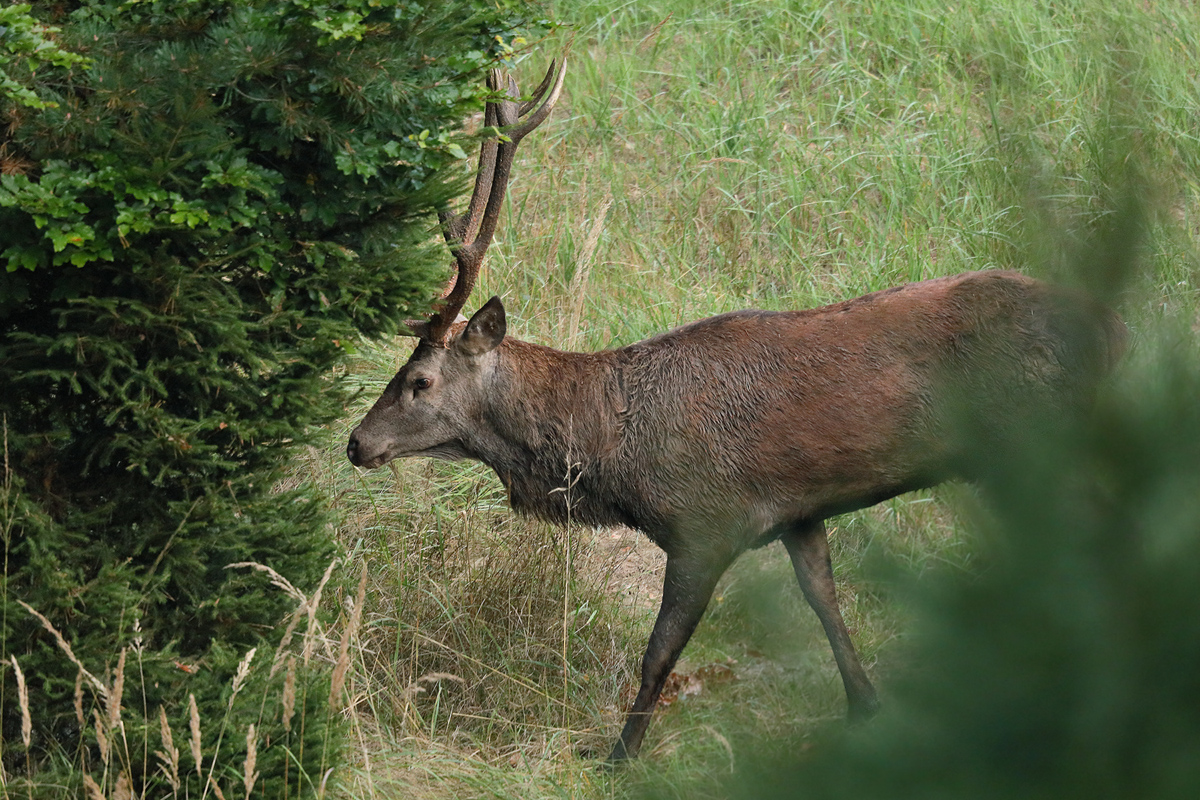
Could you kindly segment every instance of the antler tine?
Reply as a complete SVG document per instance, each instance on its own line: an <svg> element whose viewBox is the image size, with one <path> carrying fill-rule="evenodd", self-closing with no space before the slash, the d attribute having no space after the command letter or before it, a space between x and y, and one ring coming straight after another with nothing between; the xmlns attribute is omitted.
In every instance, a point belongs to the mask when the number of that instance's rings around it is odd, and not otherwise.
<svg viewBox="0 0 1200 800"><path fill-rule="evenodd" d="M565 77L566 60L564 55L560 62L552 61L550 68L542 84L529 102L521 106L518 116L522 116L538 102L551 75L557 65L557 71L554 77L553 86L545 100L537 110L523 123L518 128L504 131L514 145L535 128L542 124L552 111L560 96Z"/></svg>
<svg viewBox="0 0 1200 800"><path fill-rule="evenodd" d="M524 137L548 118L561 93L565 75L565 59L553 60L546 76L554 75L553 88L537 110L519 126L522 105L513 100L504 100L499 103L497 109L503 134L509 140L501 142L498 152L493 182L499 189L491 194L481 222L478 235L472 246L485 250L490 242L497 223L512 165L518 144ZM509 97L514 98L519 97L519 90L515 80L510 75L507 80ZM548 79L543 79L542 92Z"/></svg>
<svg viewBox="0 0 1200 800"><path fill-rule="evenodd" d="M522 102L520 106L519 116L523 116L536 106L551 83L556 71L557 63L557 59L552 59L551 63L546 73L538 87L531 94L530 99Z"/></svg>
<svg viewBox="0 0 1200 800"><path fill-rule="evenodd" d="M439 213L439 219L445 239L458 260L458 251L466 244L476 238L481 220L492 187L500 140L488 138L482 142L480 148L475 183L467 209L462 213L455 213L447 209ZM492 128L501 126L501 104L508 101L493 101L485 103L485 126ZM457 284L463 267L460 261L455 272L448 281L441 294L443 300L449 298ZM487 79L489 90L499 92L504 78L498 69L491 69ZM454 311L454 317L458 314L459 309Z"/></svg>
<svg viewBox="0 0 1200 800"><path fill-rule="evenodd" d="M447 215L442 218L446 237L452 248L458 268L453 287L445 297L443 306L430 321L429 340L448 344L451 326L473 289L487 249L495 233L518 142L548 117L561 92L565 71L565 59L562 63L554 62L537 94L543 93L550 74L557 70L554 86L548 97L531 117L517 127L511 127L520 120L522 106L515 99L520 96L516 81L510 77L505 81L497 69L489 74L489 86L496 91L504 81L509 98L488 104L486 113L495 114L494 119L502 128L506 141L485 143L494 145L486 151L481 147L480 166L475 189L467 213L458 217ZM478 222L477 234L468 242L468 236L476 226L476 218ZM490 181L483 176L490 171ZM457 237L451 242L451 232ZM482 217L478 210L483 204Z"/></svg>

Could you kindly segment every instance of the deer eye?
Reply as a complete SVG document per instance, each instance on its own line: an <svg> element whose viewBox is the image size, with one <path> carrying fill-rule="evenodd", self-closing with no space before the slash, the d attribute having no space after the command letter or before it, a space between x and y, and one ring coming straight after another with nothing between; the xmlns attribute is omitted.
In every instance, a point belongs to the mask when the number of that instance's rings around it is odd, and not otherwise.
<svg viewBox="0 0 1200 800"><path fill-rule="evenodd" d="M428 388L431 386L432 382L428 377L419 377L414 380L412 385L415 390L423 390Z"/></svg>

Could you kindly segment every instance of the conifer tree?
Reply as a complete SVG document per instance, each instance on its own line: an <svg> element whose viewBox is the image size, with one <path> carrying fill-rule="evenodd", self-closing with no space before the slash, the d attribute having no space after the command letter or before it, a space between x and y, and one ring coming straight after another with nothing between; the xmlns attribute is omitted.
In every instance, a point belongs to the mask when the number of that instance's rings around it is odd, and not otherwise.
<svg viewBox="0 0 1200 800"><path fill-rule="evenodd" d="M227 566L249 562L265 565L310 595L334 557L327 508L311 489L278 485L289 454L340 411L344 397L330 371L356 336L379 337L426 308L445 261L431 244L431 212L460 188L444 169L462 156L453 127L481 102L481 68L504 56L516 31L531 23L518 0L456 0L425 4L400 0L70 0L0 8L0 262L0 415L3 443L0 525L4 550L2 626L4 756L10 769L67 761L134 782L171 781L169 760L147 765L160 741L160 705L179 746L190 721L188 695L194 695L206 749L220 742L222 762L238 765L255 749L256 796L291 796L316 786L331 752L323 671L300 669L290 720L281 693L267 687L286 672L274 654L297 600L271 586L261 570ZM99 746L90 722L107 720L120 664L125 686L117 700L153 731L145 741L127 727L124 757L116 758L118 728ZM195 798L207 791L206 777L183 757L179 770ZM23 704L15 692L18 667L29 690ZM28 745L21 734L24 710L32 713ZM72 647L72 663L50 627ZM245 676L230 697L239 663ZM258 742L242 741L253 722Z"/></svg>

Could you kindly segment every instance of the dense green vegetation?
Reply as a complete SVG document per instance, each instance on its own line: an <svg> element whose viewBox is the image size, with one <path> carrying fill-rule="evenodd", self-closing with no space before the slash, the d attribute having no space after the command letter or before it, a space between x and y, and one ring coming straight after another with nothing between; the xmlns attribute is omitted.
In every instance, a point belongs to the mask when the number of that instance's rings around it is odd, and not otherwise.
<svg viewBox="0 0 1200 800"><path fill-rule="evenodd" d="M7 6L0 14L0 374L0 418L4 444L0 520L4 551L2 615L4 774L46 796L166 794L200 797L222 790L279 798L320 791L341 747L334 712L344 681L329 663L346 660L316 609L337 553L327 499L287 472L288 460L340 411L346 389L330 374L355 340L393 333L402 318L426 310L445 267L429 245L429 215L459 189L457 128L481 103L483 69L509 53L515 37L533 21L518 2L438 3L287 0L160 2L82 0Z"/></svg>

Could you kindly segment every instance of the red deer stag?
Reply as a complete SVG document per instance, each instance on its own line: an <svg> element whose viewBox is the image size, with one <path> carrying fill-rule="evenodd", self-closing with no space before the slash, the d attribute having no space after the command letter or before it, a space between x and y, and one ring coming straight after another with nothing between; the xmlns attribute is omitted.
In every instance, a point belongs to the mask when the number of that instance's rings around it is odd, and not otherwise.
<svg viewBox="0 0 1200 800"><path fill-rule="evenodd" d="M619 349L575 354L508 338L502 301L493 296L467 323L458 319L496 226L516 146L548 115L562 88L563 66L552 66L532 102L519 104L515 82L506 82L509 98L487 105L487 122L505 129L507 139L483 145L475 191L464 215L443 215L443 229L459 266L453 290L429 322L411 324L418 346L350 437L347 453L353 465L373 469L397 457L476 459L492 467L507 488L514 510L561 523L569 518L563 473L572 466L571 519L591 525L627 525L643 532L668 555L661 606L642 664L640 689L610 759L636 756L665 680L704 612L721 574L745 550L780 539L790 556L801 590L823 625L843 680L851 718L866 717L877 708L877 695L861 664L838 607L824 520L955 476L970 477L971 449L952 435L961 408L1002 436L1022 408L1052 410L1085 404L1095 382L1122 353L1126 331L1117 315L1082 296L1011 272L983 271L913 283L818 309L788 312L744 311L715 316ZM494 71L489 82L498 90L502 80Z"/></svg>

